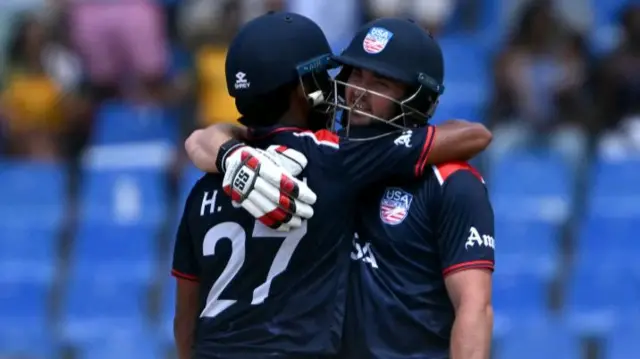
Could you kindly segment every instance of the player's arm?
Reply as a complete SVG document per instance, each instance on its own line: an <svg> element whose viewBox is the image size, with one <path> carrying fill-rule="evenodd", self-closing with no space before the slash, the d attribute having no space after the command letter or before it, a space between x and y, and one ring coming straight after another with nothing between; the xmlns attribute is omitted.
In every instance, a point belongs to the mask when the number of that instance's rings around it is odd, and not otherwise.
<svg viewBox="0 0 640 359"><path fill-rule="evenodd" d="M354 186L365 186L392 177L410 178L421 177L431 164L465 160L474 156L486 148L493 138L490 132L484 125L460 120L451 120L437 126L431 125L395 133L391 136L386 136L373 140L365 141L351 140L342 142L340 149L343 155L345 168L344 169L345 177L350 179Z"/></svg>
<svg viewBox="0 0 640 359"><path fill-rule="evenodd" d="M437 164L452 161L465 161L474 157L488 147L492 140L492 134L484 125L462 120L448 120L441 124L436 126L432 148L424 160L428 164Z"/></svg>
<svg viewBox="0 0 640 359"><path fill-rule="evenodd" d="M223 124L216 124L203 129L199 129L195 131L189 136L185 142L185 149L189 157L196 167L205 172L216 173L220 172L216 165L216 161L221 146L229 141L233 139L241 141L247 138L247 129L241 125Z"/></svg>
<svg viewBox="0 0 640 359"><path fill-rule="evenodd" d="M190 359L193 344L196 321L198 317L199 297L200 286L198 281L199 271L197 258L189 229L188 220L188 210L192 195L190 195L186 202L185 209L179 227L176 238L173 256L173 262L171 274L177 279L176 294L176 304L174 316L174 337L179 359Z"/></svg>
<svg viewBox="0 0 640 359"><path fill-rule="evenodd" d="M493 309L491 303L491 284L494 265L494 220L492 207L489 201L486 189L477 172L466 164L449 164L436 168L438 178L442 184L442 197L438 222L438 240L445 284L456 313L451 338L451 359L489 359L490 347L493 324Z"/></svg>

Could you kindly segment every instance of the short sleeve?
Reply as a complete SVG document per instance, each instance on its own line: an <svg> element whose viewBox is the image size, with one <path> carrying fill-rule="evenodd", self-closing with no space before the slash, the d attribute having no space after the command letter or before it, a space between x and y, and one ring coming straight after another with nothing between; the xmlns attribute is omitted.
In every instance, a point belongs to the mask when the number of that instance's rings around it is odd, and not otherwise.
<svg viewBox="0 0 640 359"><path fill-rule="evenodd" d="M478 173L467 165L467 168L461 168L451 172L435 173L442 185L442 194L438 222L438 242L443 270L443 275L447 275L457 271L474 268L494 270L494 214L485 185Z"/></svg>
<svg viewBox="0 0 640 359"><path fill-rule="evenodd" d="M344 168L343 172L346 179L355 186L361 187L394 177L411 179L422 177L426 166L428 156L434 141L436 128L430 125L425 127L408 130L370 140L349 139L340 143L340 150L342 154Z"/></svg>
<svg viewBox="0 0 640 359"><path fill-rule="evenodd" d="M189 213L192 195L190 195L185 204L185 206L176 236L174 248L172 268L171 274L175 277L193 281L198 281L200 273L199 272L198 258L195 250L189 227Z"/></svg>

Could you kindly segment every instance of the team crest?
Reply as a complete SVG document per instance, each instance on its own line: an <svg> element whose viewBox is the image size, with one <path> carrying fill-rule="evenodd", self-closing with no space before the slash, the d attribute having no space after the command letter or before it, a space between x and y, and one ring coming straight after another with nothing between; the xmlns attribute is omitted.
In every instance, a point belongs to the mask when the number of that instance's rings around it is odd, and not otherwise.
<svg viewBox="0 0 640 359"><path fill-rule="evenodd" d="M380 209L380 217L383 222L392 225L396 225L402 223L407 216L413 199L413 195L405 191L398 188L387 188L381 200Z"/></svg>
<svg viewBox="0 0 640 359"><path fill-rule="evenodd" d="M393 33L383 28L379 27L374 27L369 30L363 41L363 47L366 52L372 54L377 54L383 51L387 45L394 35Z"/></svg>

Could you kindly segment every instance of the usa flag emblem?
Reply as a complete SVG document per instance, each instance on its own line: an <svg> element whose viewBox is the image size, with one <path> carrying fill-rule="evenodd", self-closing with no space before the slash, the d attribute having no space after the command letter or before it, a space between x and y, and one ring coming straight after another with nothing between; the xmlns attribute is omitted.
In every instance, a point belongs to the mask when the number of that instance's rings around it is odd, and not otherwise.
<svg viewBox="0 0 640 359"><path fill-rule="evenodd" d="M413 199L413 195L399 188L387 188L381 200L380 209L380 217L383 222L392 225L396 225L402 223L407 216Z"/></svg>
<svg viewBox="0 0 640 359"><path fill-rule="evenodd" d="M366 52L371 54L375 54L379 53L384 50L387 45L393 36L393 33L383 28L379 27L374 27L369 30L363 41L363 47Z"/></svg>

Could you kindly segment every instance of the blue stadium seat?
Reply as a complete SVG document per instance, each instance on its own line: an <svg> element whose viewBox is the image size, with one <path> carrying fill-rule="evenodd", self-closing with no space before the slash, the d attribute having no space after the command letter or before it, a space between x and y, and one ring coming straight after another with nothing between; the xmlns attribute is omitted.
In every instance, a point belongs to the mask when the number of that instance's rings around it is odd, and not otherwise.
<svg viewBox="0 0 640 359"><path fill-rule="evenodd" d="M593 25L590 30L590 45L592 52L598 55L606 55L608 52L613 51L622 38L622 34L620 30L620 18L624 5L633 2L628 0L622 0L602 1L592 0L594 17Z"/></svg>
<svg viewBox="0 0 640 359"><path fill-rule="evenodd" d="M79 355L79 359L107 359L122 358L153 359L164 358L166 354L162 352L162 347L154 337L146 333L136 333L130 336L113 338L108 337L104 340L90 341L80 346Z"/></svg>
<svg viewBox="0 0 640 359"><path fill-rule="evenodd" d="M487 54L486 49L468 36L444 36L439 39L443 52L447 74L445 93L440 97L440 104L436 112L436 120L444 116L451 118L467 118L471 120L478 119L484 104L487 100L489 84Z"/></svg>
<svg viewBox="0 0 640 359"><path fill-rule="evenodd" d="M638 353L640 353L640 332L640 325L636 322L634 325L628 326L617 327L607 335L605 343L604 358L609 359L634 359L638 357Z"/></svg>
<svg viewBox="0 0 640 359"><path fill-rule="evenodd" d="M161 315L161 331L160 335L163 340L170 342L173 340L173 319L175 311L176 282L175 278L170 277L164 285L162 294Z"/></svg>
<svg viewBox="0 0 640 359"><path fill-rule="evenodd" d="M57 248L56 248L59 231L57 227L38 226L36 222L32 226L26 227L15 227L3 228L0 223L0 231L2 234L0 237L0 272L5 276L12 278L24 277L24 276L40 278L52 278L55 271L55 263L57 259Z"/></svg>
<svg viewBox="0 0 640 359"><path fill-rule="evenodd" d="M179 189L181 204L183 204L189 194L191 189L195 184L204 174L204 173L191 164L190 164L185 167L180 180Z"/></svg>
<svg viewBox="0 0 640 359"><path fill-rule="evenodd" d="M473 37L457 35L443 35L438 40L441 46L448 74L447 83L451 81L465 81L475 86L479 86L485 88L489 77L488 70L490 70L488 59L488 53L486 47L476 41ZM451 92L464 97L465 93ZM486 92L482 90L482 95Z"/></svg>
<svg viewBox="0 0 640 359"><path fill-rule="evenodd" d="M567 295L565 302L566 312L571 324L579 331L590 334L607 332L613 326L620 322L626 316L631 315L637 307L637 303L640 303L640 287L637 279L631 278L623 272L613 276L611 271L587 270L577 268L575 273L570 279ZM598 262L590 264L598 267Z"/></svg>
<svg viewBox="0 0 640 359"><path fill-rule="evenodd" d="M443 96L433 117L430 121L431 124L437 125L447 120L456 119L463 119L476 122L484 122L484 114L482 105L474 102L462 103L452 97L447 96Z"/></svg>
<svg viewBox="0 0 640 359"><path fill-rule="evenodd" d="M508 269L501 270L498 266L493 281L493 304L495 311L501 315L509 317L516 317L526 313L531 313L539 316L546 313L548 294L548 280L544 277L533 275L520 275L508 273Z"/></svg>
<svg viewBox="0 0 640 359"><path fill-rule="evenodd" d="M610 160L602 158L598 158L593 166L591 178L592 180L592 196L596 197L605 196L609 197L632 196L640 196L640 186L637 185L640 183L640 171L637 170L640 168L640 160L636 160L632 159L628 160ZM608 211L615 208L607 208Z"/></svg>
<svg viewBox="0 0 640 359"><path fill-rule="evenodd" d="M594 21L596 27L600 26L619 22L619 16L622 10L625 5L631 2L630 0L620 0L600 1L596 0L591 2L593 6L593 12L595 16Z"/></svg>
<svg viewBox="0 0 640 359"><path fill-rule="evenodd" d="M495 359L536 359L545 358L578 359L582 358L580 343L579 339L570 332L567 327L560 323L552 322L536 327L515 328L505 335L503 339L498 342Z"/></svg>
<svg viewBox="0 0 640 359"><path fill-rule="evenodd" d="M33 328L45 328L48 316L48 304L50 285L50 281L34 280L13 280L10 278L0 278L0 315L0 331L23 331L26 333L33 333Z"/></svg>
<svg viewBox="0 0 640 359"><path fill-rule="evenodd" d="M580 244L595 250L600 251L611 249L622 249L635 252L640 252L640 242L634 238L635 234L640 226L640 217L632 218L605 218L587 217L583 223L580 233Z"/></svg>
<svg viewBox="0 0 640 359"><path fill-rule="evenodd" d="M559 248L558 243L559 237L558 226L550 223L538 220L503 220L498 217L495 224L496 250L496 256L499 262L499 267L510 273L533 273L547 277L556 272L558 266Z"/></svg>
<svg viewBox="0 0 640 359"><path fill-rule="evenodd" d="M615 249L610 249L603 243L601 250L597 248L590 248L584 245L580 245L575 253L575 271L584 275L589 275L597 272L601 275L606 275L614 279L620 277L626 277L630 280L640 280L640 264L637 260L638 256L638 251L628 251L621 248Z"/></svg>
<svg viewBox="0 0 640 359"><path fill-rule="evenodd" d="M166 177L165 172L155 169L133 169L111 170L99 170L85 169L81 193L81 221L88 223L115 223L125 225L156 225L162 222L165 218L167 208Z"/></svg>
<svg viewBox="0 0 640 359"><path fill-rule="evenodd" d="M63 313L62 333L67 340L76 343L89 341L107 336L121 335L125 336L142 331L146 326L145 318L147 307L147 286L134 283L123 283L119 281L106 279L98 280L86 280L78 279L70 281L66 292Z"/></svg>
<svg viewBox="0 0 640 359"><path fill-rule="evenodd" d="M128 226L106 225L94 225L83 223L78 230L74 246L72 272L72 278L101 278L105 277L124 282L128 281L141 282L148 281L153 275L158 250L156 238L158 229L154 226Z"/></svg>
<svg viewBox="0 0 640 359"><path fill-rule="evenodd" d="M60 349L54 338L45 327L18 327L11 330L5 330L0 326L0 357L5 358L53 359L60 359Z"/></svg>
<svg viewBox="0 0 640 359"><path fill-rule="evenodd" d="M624 272L628 275L633 273L640 278L640 263L636 260L640 254L640 244L635 237L637 229L640 225L640 217L632 218L598 218L590 215L584 221L581 228L577 251L578 265L585 264L584 269L594 268L593 263L598 263L596 268L600 271Z"/></svg>
<svg viewBox="0 0 640 359"><path fill-rule="evenodd" d="M182 216L186 201L189 195L192 188L195 184L204 174L204 173L189 163L183 170L179 183L179 202L175 214L174 221L172 224L173 229L172 234L177 233L177 229L179 225L180 220Z"/></svg>
<svg viewBox="0 0 640 359"><path fill-rule="evenodd" d="M62 220L66 198L66 174L64 166L56 164L31 162L10 161L2 160L0 164L0 208L0 227L4 228L16 226L31 226L36 225L49 226L58 225Z"/></svg>
<svg viewBox="0 0 640 359"><path fill-rule="evenodd" d="M572 200L573 179L568 168L558 156L548 153L530 153L523 151L516 151L506 155L499 161L491 166L487 181L495 212L497 218L510 219L535 219L547 221L554 223L561 223L567 218Z"/></svg>
<svg viewBox="0 0 640 359"><path fill-rule="evenodd" d="M503 158L497 163L492 166L490 176L490 187L493 193L526 196L555 196L566 199L570 195L573 184L569 169L559 157L551 153L537 153L522 151L514 151Z"/></svg>
<svg viewBox="0 0 640 359"><path fill-rule="evenodd" d="M490 49L495 51L496 47L502 43L506 36L507 28L505 22L501 20L503 17L502 7L503 8L502 0L484 0L479 7L479 22L481 39L482 43Z"/></svg>
<svg viewBox="0 0 640 359"><path fill-rule="evenodd" d="M151 106L137 106L117 101L114 101L103 104L98 113L92 139L92 143L96 145L108 145L135 142L156 141L172 143L177 143L179 133L178 126L179 121L171 116L171 112L163 108Z"/></svg>

